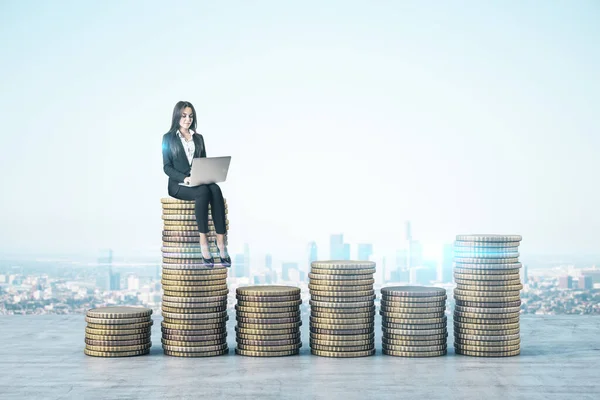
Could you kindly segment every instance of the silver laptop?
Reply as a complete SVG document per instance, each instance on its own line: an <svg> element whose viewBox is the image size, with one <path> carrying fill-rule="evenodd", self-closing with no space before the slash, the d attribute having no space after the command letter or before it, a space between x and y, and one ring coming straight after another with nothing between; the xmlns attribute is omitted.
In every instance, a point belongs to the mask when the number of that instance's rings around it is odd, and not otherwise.
<svg viewBox="0 0 600 400"><path fill-rule="evenodd" d="M193 158L190 175L190 184L183 183L179 183L179 185L191 187L197 186L205 184L224 182L226 179L231 159L231 156L226 156L222 157L215 157Z"/></svg>

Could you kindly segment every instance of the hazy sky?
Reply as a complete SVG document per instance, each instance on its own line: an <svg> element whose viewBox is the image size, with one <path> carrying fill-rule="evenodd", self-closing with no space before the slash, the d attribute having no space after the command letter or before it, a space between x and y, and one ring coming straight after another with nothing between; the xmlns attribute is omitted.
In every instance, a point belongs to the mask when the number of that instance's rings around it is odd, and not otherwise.
<svg viewBox="0 0 600 400"><path fill-rule="evenodd" d="M162 169L161 137L169 128L173 106L181 99L194 103L209 156L232 155L229 181L221 185L229 204L230 252L240 251L246 241L254 252L272 252L285 258L304 253L308 240L318 241L320 258L328 258L328 235L343 232L347 242L373 242L377 253L392 252L403 238L404 220L412 220L414 236L431 246L452 241L457 233L522 233L522 253L598 252L600 226L598 173L600 169L600 3L596 1L236 1L48 1L1 0L0 4L0 65L1 177L0 238L3 251L93 252L109 246L120 252L160 253L162 223L160 198L166 196L167 178Z"/></svg>

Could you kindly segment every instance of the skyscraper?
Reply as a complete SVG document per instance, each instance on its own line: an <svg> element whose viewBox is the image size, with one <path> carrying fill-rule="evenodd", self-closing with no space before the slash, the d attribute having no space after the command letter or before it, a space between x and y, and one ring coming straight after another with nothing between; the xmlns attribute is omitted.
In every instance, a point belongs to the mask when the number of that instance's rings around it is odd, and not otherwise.
<svg viewBox="0 0 600 400"><path fill-rule="evenodd" d="M350 260L350 245L344 243L343 238L343 234L334 234L330 236L330 260Z"/></svg>
<svg viewBox="0 0 600 400"><path fill-rule="evenodd" d="M358 252L357 257L358 255L358 260L364 261L368 261L372 255L373 253L373 245L371 244L358 244Z"/></svg>
<svg viewBox="0 0 600 400"><path fill-rule="evenodd" d="M442 262L438 269L437 280L443 283L449 283L453 282L453 262L454 246L451 242L450 244L445 244L443 248L443 253Z"/></svg>
<svg viewBox="0 0 600 400"><path fill-rule="evenodd" d="M271 284L275 282L274 273L272 266L272 255L270 254L266 254L265 259L265 270L266 268L265 277L265 283L267 284Z"/></svg>
<svg viewBox="0 0 600 400"><path fill-rule="evenodd" d="M310 270L312 262L317 261L318 259L318 250L316 242L312 241L308 244L308 264L306 270L308 273Z"/></svg>

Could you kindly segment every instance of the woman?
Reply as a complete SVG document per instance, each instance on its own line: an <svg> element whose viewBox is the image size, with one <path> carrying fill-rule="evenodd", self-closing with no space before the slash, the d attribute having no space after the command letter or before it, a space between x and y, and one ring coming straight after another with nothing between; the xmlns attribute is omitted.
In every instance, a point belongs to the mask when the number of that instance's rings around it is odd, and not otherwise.
<svg viewBox="0 0 600 400"><path fill-rule="evenodd" d="M200 235L200 243L203 261L208 266L214 265L214 260L210 253L207 236L208 230L208 205L211 204L211 210L217 237L217 244L223 265L230 268L231 260L226 249L224 237L226 230L225 207L224 200L221 190L217 184L200 185L195 187L187 187L178 184L184 182L189 184L192 158L206 157L206 150L202 134L196 133L196 114L192 103L181 101L174 106L171 128L163 137L162 148L164 171L168 176L168 195L181 200L195 200L195 215Z"/></svg>

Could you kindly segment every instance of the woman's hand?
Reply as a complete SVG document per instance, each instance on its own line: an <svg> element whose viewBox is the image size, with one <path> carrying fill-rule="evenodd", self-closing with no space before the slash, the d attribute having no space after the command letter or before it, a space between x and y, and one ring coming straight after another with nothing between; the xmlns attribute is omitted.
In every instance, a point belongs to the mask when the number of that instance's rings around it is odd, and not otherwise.
<svg viewBox="0 0 600 400"><path fill-rule="evenodd" d="M183 183L184 181L184 183L189 185L190 183L190 177L185 177Z"/></svg>

